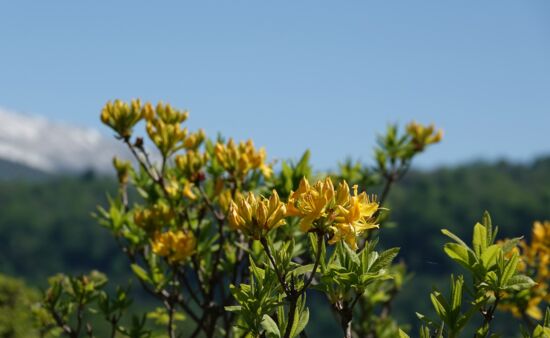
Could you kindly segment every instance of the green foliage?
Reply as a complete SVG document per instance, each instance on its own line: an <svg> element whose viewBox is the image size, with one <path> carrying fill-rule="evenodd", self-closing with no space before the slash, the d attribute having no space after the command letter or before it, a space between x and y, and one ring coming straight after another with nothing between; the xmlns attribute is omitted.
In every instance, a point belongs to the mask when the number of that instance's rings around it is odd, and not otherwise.
<svg viewBox="0 0 550 338"><path fill-rule="evenodd" d="M309 201L291 202L289 197L302 178L313 176L307 151L297 163L283 163L281 171L274 175L262 149L256 150L251 142L239 143L207 140L203 132L189 133L178 126L188 115L165 105L140 107L139 101L134 101L132 107L114 106L104 112L103 121L113 128L134 154L140 166L134 169L128 162L114 160L119 186L108 200L109 205L98 210L96 217L99 223L109 230L118 246L129 260L128 265L143 289L164 306L140 317L135 316L124 325L121 320L131 303L127 290L118 288L105 289L106 279L97 273L75 277L60 276L53 278L40 309L45 310L46 327L56 325L68 336L94 335L90 317L102 317L115 334L136 337L152 335L152 321L168 329L167 335L174 338L183 326L195 322L196 329L188 332L194 337L202 333L206 336L294 337L303 335L313 309L310 289L316 289L327 297L345 336L407 337L392 314L392 304L408 279L404 264L393 264L399 249L375 250L379 235L385 245L392 243L392 234L384 235L389 215L386 209L377 209L374 214L367 214L368 198L348 204L339 191L338 203L333 203L334 193L328 180L321 183L326 190L313 189L311 208L275 217L274 213L285 209L276 192L287 201L286 208L302 208ZM449 298L438 291L431 292L431 302L438 317L436 321L423 317L421 336L458 336L472 316L479 312L482 322L475 337L495 336L491 324L500 299L506 294L533 286L533 280L516 272L520 258L512 251L519 239L496 244L497 229L493 227L487 214L483 220L475 225L471 244L466 244L461 233L443 232L455 242L444 245L444 253L468 272L470 278L452 277ZM381 182L379 202L385 205L389 190L408 171L412 158L442 136L432 128L412 123L402 135L396 126L390 126L386 134L380 137L373 169L349 161L340 166L340 172L332 175L354 182ZM132 139L134 125L144 118L148 135L163 156L159 164L151 163L141 138ZM374 221L382 225L382 232L356 238L362 231L359 226L375 226ZM418 217L414 215L394 229L406 233ZM415 195L411 200L417 211L429 209L415 204L420 199ZM533 336L545 334L544 325L534 329ZM342 190L352 198L360 198L357 192L349 195L349 188ZM139 196L136 200L130 197L133 188ZM299 194L312 189L304 184ZM394 220L401 218L398 208Z"/></svg>
<svg viewBox="0 0 550 338"><path fill-rule="evenodd" d="M39 298L39 292L26 286L23 281L6 276L0 274L0 337L4 338L31 337L39 337L39 331L37 328L36 318L32 315L31 310L34 304Z"/></svg>
<svg viewBox="0 0 550 338"><path fill-rule="evenodd" d="M499 227L493 227L490 215L485 211L481 222L474 225L471 247L467 245L464 241L450 231L445 229L441 232L455 242L445 244L444 250L448 257L459 264L470 273L471 283L468 287L470 299L468 308L462 312L464 302L463 297L464 279L461 275L457 278L451 277L450 297L446 300L438 290L431 293L431 302L440 321L434 321L418 313L418 317L437 334L447 333L448 337L458 337L465 326L475 313L479 312L484 320L476 332L478 338L494 336L491 332L491 324L500 301L506 296L506 292L519 291L535 286L535 282L527 276L519 274L517 268L519 258L517 253L510 253L517 244L517 239L496 243L495 242Z"/></svg>
<svg viewBox="0 0 550 338"><path fill-rule="evenodd" d="M128 315L128 309L133 302L128 295L128 290L119 287L111 294L104 289L108 281L105 275L94 270L90 274L71 277L61 274L49 278L49 288L45 291L41 305L34 310L39 314L42 321L41 328L47 332L55 336L62 333L69 337L79 337L85 334L90 337L94 336L94 317L99 317L109 324L112 338L116 335L142 338L151 337L151 332L145 327L145 315L141 318L134 315L129 325L122 325L122 318Z"/></svg>

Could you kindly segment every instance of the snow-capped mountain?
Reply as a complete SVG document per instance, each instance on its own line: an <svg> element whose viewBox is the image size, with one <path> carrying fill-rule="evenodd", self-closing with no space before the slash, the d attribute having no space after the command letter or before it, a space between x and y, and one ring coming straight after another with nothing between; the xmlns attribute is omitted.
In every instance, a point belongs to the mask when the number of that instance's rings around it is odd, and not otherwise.
<svg viewBox="0 0 550 338"><path fill-rule="evenodd" d="M112 159L114 155L130 158L129 153L123 145L115 140L104 136L95 129L77 127L62 123L52 122L42 117L17 113L0 108L0 159L25 165L45 172L81 171L89 169L99 172L112 172Z"/></svg>

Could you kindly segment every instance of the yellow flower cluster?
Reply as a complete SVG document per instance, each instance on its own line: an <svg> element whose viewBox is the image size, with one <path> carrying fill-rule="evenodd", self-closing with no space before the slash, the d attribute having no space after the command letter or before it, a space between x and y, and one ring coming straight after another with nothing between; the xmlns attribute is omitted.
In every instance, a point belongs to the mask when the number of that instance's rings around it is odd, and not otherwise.
<svg viewBox="0 0 550 338"><path fill-rule="evenodd" d="M436 143L440 142L443 136L442 130L436 131L434 125L425 126L415 122L411 122L406 126L407 133L412 137L412 143L416 151L422 151L427 145Z"/></svg>
<svg viewBox="0 0 550 338"><path fill-rule="evenodd" d="M127 140L131 137L133 128L141 119L146 119L146 130L148 135L164 157L168 157L175 152L183 148L196 151L205 139L206 135L202 129L194 133L188 133L187 128L182 128L181 125L188 117L188 112L183 110L178 110L167 104L160 102L154 107L149 101L143 105L139 99L131 100L130 104L117 100L113 102L108 102L102 110L101 115L102 122L109 126L118 133L119 136Z"/></svg>
<svg viewBox="0 0 550 338"><path fill-rule="evenodd" d="M113 159L113 165L117 173L117 178L118 176L119 183L124 185L127 184L129 177L130 172L132 167L130 162L128 161L120 160L119 158L115 157Z"/></svg>
<svg viewBox="0 0 550 338"><path fill-rule="evenodd" d="M234 201L230 202L228 217L229 224L235 229L239 230L257 240L265 236L270 230L286 223L284 219L286 212L286 207L280 200L277 193L274 189L271 197L268 199L262 196L257 197L251 192L245 195L237 195Z"/></svg>
<svg viewBox="0 0 550 338"><path fill-rule="evenodd" d="M287 215L301 217L300 226L302 231L307 232L313 227L326 231L331 234L330 245L343 240L353 249L357 249L356 238L366 230L378 227L375 215L380 205L373 199L369 198L365 191L358 195L357 186L353 187L353 196L346 181L341 182L335 191L331 178L328 177L311 186L306 178L303 178L297 191L291 193L287 205Z"/></svg>
<svg viewBox="0 0 550 338"><path fill-rule="evenodd" d="M117 132L119 136L125 139L129 139L132 134L132 129L144 116L144 112L141 107L141 101L138 99L130 101L130 104L117 100L113 102L109 101L104 107L101 112L101 121Z"/></svg>
<svg viewBox="0 0 550 338"><path fill-rule="evenodd" d="M217 160L225 170L237 179L242 180L251 170L260 170L264 177L269 178L272 174L272 170L271 166L265 163L266 159L265 149L261 148L257 151L251 139L246 142L240 142L238 145L230 138L226 144L221 143L217 143L215 147L215 155Z"/></svg>
<svg viewBox="0 0 550 338"><path fill-rule="evenodd" d="M157 147L163 156L166 157L178 150L182 149L188 133L187 128L182 128L181 124L188 118L188 111L180 111L173 108L169 104L158 103L155 109L149 102L143 106L144 115L147 121L146 130L150 138Z"/></svg>
<svg viewBox="0 0 550 338"><path fill-rule="evenodd" d="M175 155L175 162L176 166L183 174L183 175L193 182L199 181L201 177L200 176L201 169L204 167L208 160L208 154L199 152L194 150L189 150L182 155Z"/></svg>
<svg viewBox="0 0 550 338"><path fill-rule="evenodd" d="M173 200L177 200L182 197L185 197L191 200L197 199L197 195L194 193L193 189L194 185L186 179L182 179L180 183L174 179L168 179L165 184L165 190L168 196Z"/></svg>
<svg viewBox="0 0 550 338"><path fill-rule="evenodd" d="M145 230L149 232L153 232L156 231L162 227L168 225L172 221L174 217L174 213L170 206L164 202L159 202L147 208L137 208L134 213L134 221L136 225Z"/></svg>
<svg viewBox="0 0 550 338"><path fill-rule="evenodd" d="M178 229L178 231L169 231L157 234L152 241L152 249L155 254L167 258L170 263L178 263L184 261L194 253L196 245L196 240L192 233L187 233Z"/></svg>
<svg viewBox="0 0 550 338"><path fill-rule="evenodd" d="M537 284L532 288L523 293L522 297L515 302L505 305L505 309L510 310L515 317L522 318L522 312L537 320L542 320L543 314L540 308L541 303L550 303L550 221L544 222L534 222L532 230L532 236L530 245L524 239L520 242L519 247L521 254L521 262L518 266L518 270L530 276Z"/></svg>

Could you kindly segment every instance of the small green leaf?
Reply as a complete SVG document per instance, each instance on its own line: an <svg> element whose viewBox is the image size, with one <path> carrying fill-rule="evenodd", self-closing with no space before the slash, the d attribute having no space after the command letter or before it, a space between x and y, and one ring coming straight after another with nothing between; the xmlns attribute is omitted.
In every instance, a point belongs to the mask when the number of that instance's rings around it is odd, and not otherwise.
<svg viewBox="0 0 550 338"><path fill-rule="evenodd" d="M397 248L392 248L385 251L381 253L378 259L376 260L371 269L374 273L382 269L389 267L389 266L398 254L400 249L396 247Z"/></svg>
<svg viewBox="0 0 550 338"><path fill-rule="evenodd" d="M281 334L279 328L274 320L269 316L265 314L262 318L261 324L262 328L266 331L267 337L270 338L274 337L279 338L281 337Z"/></svg>
<svg viewBox="0 0 550 338"><path fill-rule="evenodd" d="M472 244L474 251L475 252L477 256L481 256L481 254L485 252L485 250L487 247L487 231L485 226L479 223L476 223L474 227L473 237Z"/></svg>
<svg viewBox="0 0 550 338"><path fill-rule="evenodd" d="M150 283L152 282L148 275L148 273L142 268L139 265L135 264L131 264L131 268L137 277L146 282Z"/></svg>
<svg viewBox="0 0 550 338"><path fill-rule="evenodd" d="M305 328L306 327L309 320L309 309L305 308L303 312L301 313L298 321L293 331L292 336L294 337L299 335Z"/></svg>
<svg viewBox="0 0 550 338"><path fill-rule="evenodd" d="M444 245L444 251L450 258L464 267L469 270L474 270L475 258L472 252L463 246L457 243L448 243Z"/></svg>
<svg viewBox="0 0 550 338"><path fill-rule="evenodd" d="M536 284L530 277L523 275L515 275L509 279L505 289L508 290L520 291L524 289L528 289Z"/></svg>
<svg viewBox="0 0 550 338"><path fill-rule="evenodd" d="M311 272L313 270L314 264L308 264L306 265L300 266L293 270L292 273L298 276L304 274Z"/></svg>
<svg viewBox="0 0 550 338"><path fill-rule="evenodd" d="M518 263L519 259L519 255L515 252L513 255L507 263L505 267L501 277L500 284L501 287L505 287L510 278L516 273Z"/></svg>
<svg viewBox="0 0 550 338"><path fill-rule="evenodd" d="M442 229L441 232L448 237L452 239L457 243L469 250L471 250L465 242L463 241L457 236L448 230L446 229Z"/></svg>
<svg viewBox="0 0 550 338"><path fill-rule="evenodd" d="M236 312L241 311L242 307L239 305L235 305L233 306L226 306L224 307L225 311L230 312Z"/></svg>
<svg viewBox="0 0 550 338"><path fill-rule="evenodd" d="M435 310L438 315L443 321L447 321L447 314L448 314L446 306L445 301L439 292L436 291L431 293L430 297Z"/></svg>
<svg viewBox="0 0 550 338"><path fill-rule="evenodd" d="M533 337L531 338L546 338L550 337L550 328L546 327L542 327L541 325L538 325L535 329L533 333Z"/></svg>
<svg viewBox="0 0 550 338"><path fill-rule="evenodd" d="M501 247L497 244L495 244L486 248L486 249L481 255L481 261L483 265L486 270L490 269L496 262L496 261L499 251L501 251Z"/></svg>

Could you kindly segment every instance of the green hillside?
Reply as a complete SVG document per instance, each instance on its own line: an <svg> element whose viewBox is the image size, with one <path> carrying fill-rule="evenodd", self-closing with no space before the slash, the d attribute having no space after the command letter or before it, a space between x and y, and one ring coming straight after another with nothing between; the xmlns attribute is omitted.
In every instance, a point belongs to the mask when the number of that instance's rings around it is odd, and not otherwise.
<svg viewBox="0 0 550 338"><path fill-rule="evenodd" d="M550 156L526 164L515 164L507 162L489 163L472 163L459 166L425 171L413 171L392 190L388 205L391 210L391 220L394 224L380 232L382 246L400 246L409 270L414 271L415 276L397 300L398 317L409 322L413 322L414 311L421 310L418 306L429 306L428 294L433 285L447 285L447 274L453 266L440 250L445 239L439 232L443 226L466 238L470 236L472 224L479 219L483 210L490 210L495 223L500 226L502 236L528 235L533 220L550 218ZM105 272L116 281L125 281L130 275L125 258L119 251L112 237L90 217L98 204L106 205L106 192L114 192L115 187L113 179L86 174L79 177L50 177L38 180L0 180L0 231L2 242L0 249L0 273L24 278L29 285L44 286L47 276L60 272L75 273L97 269ZM315 329L331 330L331 321L327 319ZM318 318L331 315L317 313Z"/></svg>

